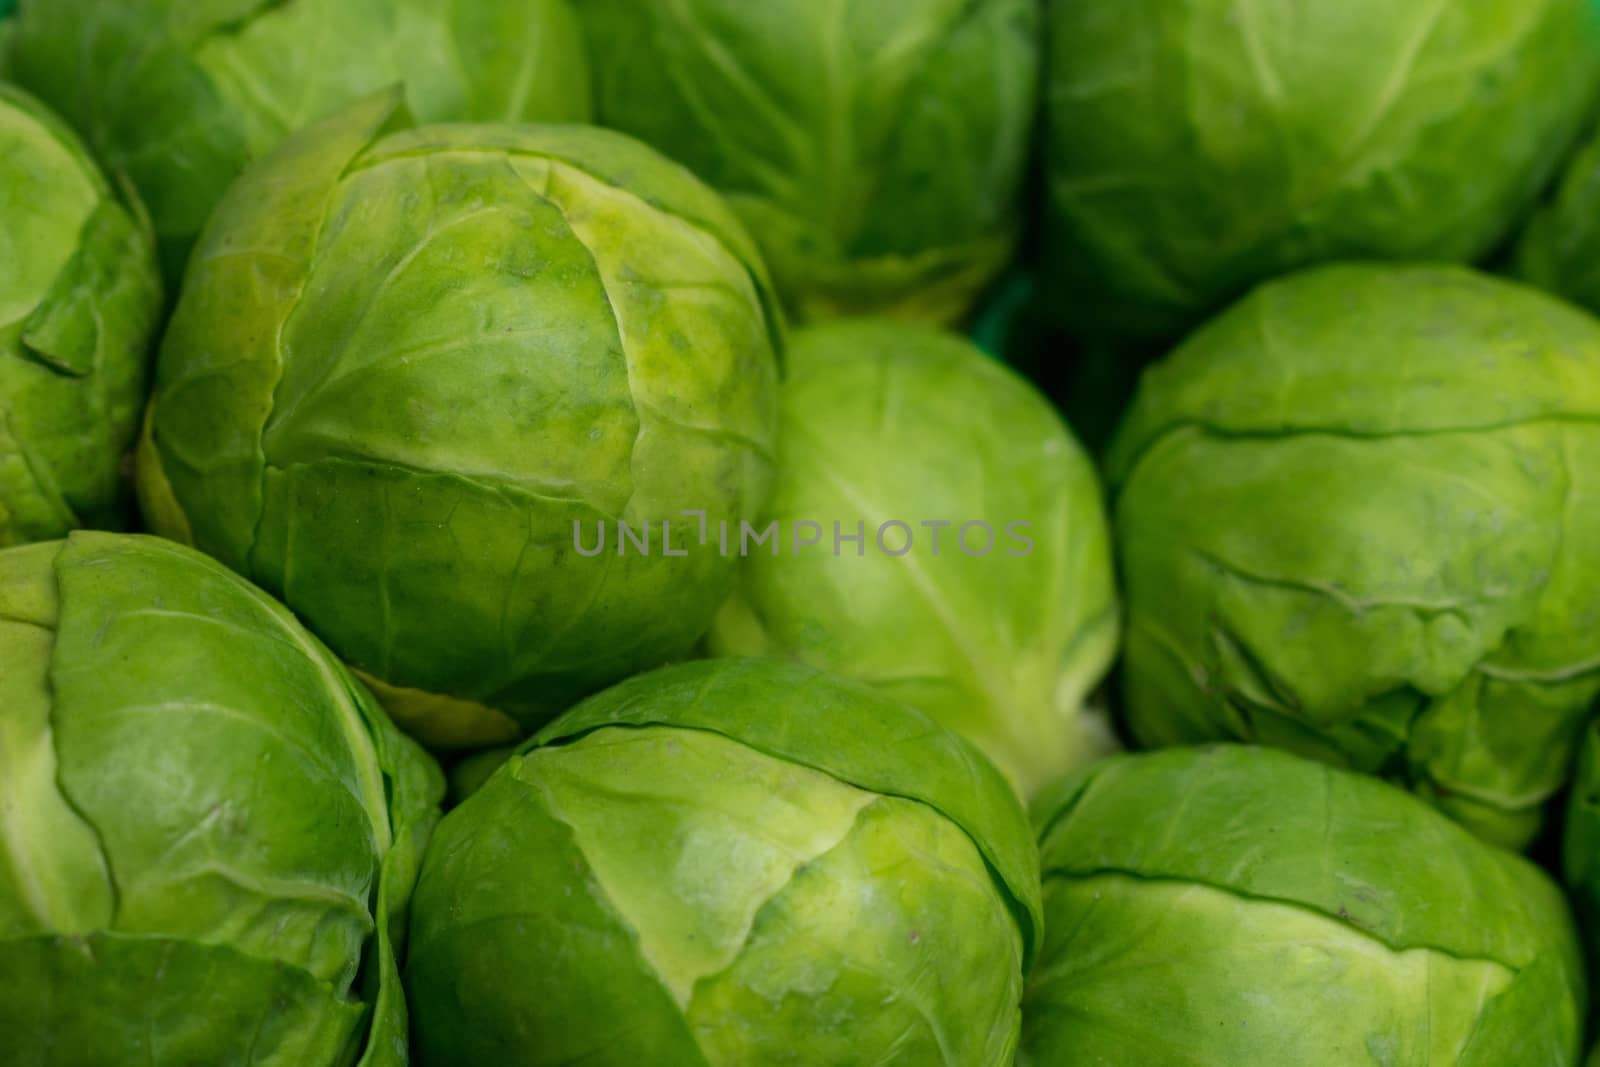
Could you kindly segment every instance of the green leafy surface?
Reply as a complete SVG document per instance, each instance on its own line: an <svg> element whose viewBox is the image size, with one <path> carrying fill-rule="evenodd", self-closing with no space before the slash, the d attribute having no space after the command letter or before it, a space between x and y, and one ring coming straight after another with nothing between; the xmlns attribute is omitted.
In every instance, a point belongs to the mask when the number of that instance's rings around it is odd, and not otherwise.
<svg viewBox="0 0 1600 1067"><path fill-rule="evenodd" d="M418 1050L429 1062L535 1064L572 1062L692 1064L803 1063L1005 1064L1015 1048L1021 980L1037 925L1033 854L1020 810L999 777L959 741L908 709L797 666L752 660L695 663L640 677L585 702L530 743L442 823L418 888L407 977L417 1009Z"/></svg>
<svg viewBox="0 0 1600 1067"><path fill-rule="evenodd" d="M1566 816L1561 843L1561 870L1584 934L1591 961L1600 943L1600 722L1592 720L1581 737L1575 764L1574 779L1566 805Z"/></svg>
<svg viewBox="0 0 1600 1067"><path fill-rule="evenodd" d="M109 169L129 175L150 205L169 278L175 281L208 214L246 163L272 150L287 134L376 89L403 82L412 112L424 121L477 120L580 121L589 114L588 68L579 28L565 0L537 0L508 4L485 0L439 4L429 0L194 0L53 0L29 5L19 16L16 78L78 124Z"/></svg>
<svg viewBox="0 0 1600 1067"><path fill-rule="evenodd" d="M1210 1067L1277 1059L1335 1065L1574 1064L1579 1060L1585 985L1573 924L1558 889L1530 863L1484 844L1421 803L1384 783L1265 749L1219 746L1114 758L1069 781L1037 808L1049 935L1025 1000L1024 1063L1163 1062Z"/></svg>
<svg viewBox="0 0 1600 1067"><path fill-rule="evenodd" d="M1176 336L1262 279L1313 263L1354 258L1475 261L1492 250L1532 203L1583 126L1600 79L1600 9L1588 0L1359 0L1329 5L1267 0L1050 0L1046 5L1046 131L1048 288L1062 315L1084 330L1160 338Z"/></svg>
<svg viewBox="0 0 1600 1067"><path fill-rule="evenodd" d="M32 97L0 83L0 546L59 537L77 526L122 526L129 494L119 472L123 456L131 446L147 379L147 352L156 328L161 297L147 225L134 201L116 194L67 125Z"/></svg>
<svg viewBox="0 0 1600 1067"><path fill-rule="evenodd" d="M850 0L826 5L797 0L744 4L707 0L660 4L647 0L587 0L576 6L595 57L596 108L600 121L640 137L678 159L724 193L760 241L787 303L801 318L879 311L942 322L960 318L1010 254L1032 130L1038 62L1038 10L1033 0Z"/></svg>
<svg viewBox="0 0 1600 1067"><path fill-rule="evenodd" d="M780 454L774 497L762 521L779 523L775 552L750 545L736 595L722 610L707 642L715 655L787 655L865 682L929 714L976 743L1026 795L1104 751L1104 724L1081 715L1084 700L1106 671L1115 652L1118 622L1106 520L1095 470L1047 402L1023 381L956 337L888 322L859 321L816 326L793 335L780 396ZM863 523L867 546L833 551L834 526L853 533ZM797 523L821 528L821 544L797 548Z"/></svg>
<svg viewBox="0 0 1600 1067"><path fill-rule="evenodd" d="M617 677L685 652L704 629L732 580L732 562L709 546L669 559L661 549L661 523L672 521L679 551L696 525L683 511L703 509L710 524L754 516L770 480L780 322L757 252L719 199L685 172L624 136L586 127L462 125L382 131L403 120L391 94L372 98L297 136L233 188L201 242L162 354L141 482L154 527L194 542L284 597L353 666L399 692L383 694L402 721L436 744L506 741L494 718L430 710L433 694L487 708L515 734ZM618 551L616 522L655 536L651 553ZM601 522L611 531L605 553L577 556L575 523L591 545Z"/></svg>
<svg viewBox="0 0 1600 1067"><path fill-rule="evenodd" d="M1533 215L1517 241L1513 263L1515 273L1540 288L1555 292L1590 310L1600 312L1600 230L1600 136L1593 136L1571 159L1551 198Z"/></svg>
<svg viewBox="0 0 1600 1067"><path fill-rule="evenodd" d="M1587 317L1541 294L1457 268L1328 267L1263 287L1149 372L1109 456L1118 543L1129 613L1124 684L1129 724L1146 745L1235 738L1280 746L1406 782L1491 839L1521 847L1538 826L1542 804L1564 784L1577 735L1600 684L1597 601L1600 496L1588 479L1600 456L1600 327Z"/></svg>
<svg viewBox="0 0 1600 1067"><path fill-rule="evenodd" d="M1032 873L1036 848L1014 818L1018 803L994 767L969 744L922 715L876 693L803 665L757 659L692 662L630 679L581 704L542 731L523 747L553 744L605 726L666 725L717 732L776 758L809 766L867 791L922 801L963 828L999 874L1012 899L1029 953L1041 932Z"/></svg>
<svg viewBox="0 0 1600 1067"><path fill-rule="evenodd" d="M0 777L5 798L0 851L0 1046L23 1064L127 1063L129 1057L166 1063L331 1064L403 1064L406 1018L395 956L404 946L407 899L444 784L436 767L384 719L372 700L284 609L219 565L189 550L154 538L81 533L71 540L0 552Z"/></svg>

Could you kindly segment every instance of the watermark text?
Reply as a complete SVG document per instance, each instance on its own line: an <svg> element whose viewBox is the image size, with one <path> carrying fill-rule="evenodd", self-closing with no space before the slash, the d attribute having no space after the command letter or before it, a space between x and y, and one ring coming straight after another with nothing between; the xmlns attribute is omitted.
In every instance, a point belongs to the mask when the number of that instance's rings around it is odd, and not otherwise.
<svg viewBox="0 0 1600 1067"><path fill-rule="evenodd" d="M1023 519L998 523L977 519L961 521L945 519L916 520L894 519L872 522L865 519L820 521L797 519L756 524L749 521L710 520L704 510L685 510L683 522L572 521L573 547L579 556L594 558L610 552L618 556L686 557L693 548L713 548L723 557L829 554L835 557L879 555L895 559L922 552L935 557L948 553L982 558L994 554L1020 558L1033 555L1032 522Z"/></svg>

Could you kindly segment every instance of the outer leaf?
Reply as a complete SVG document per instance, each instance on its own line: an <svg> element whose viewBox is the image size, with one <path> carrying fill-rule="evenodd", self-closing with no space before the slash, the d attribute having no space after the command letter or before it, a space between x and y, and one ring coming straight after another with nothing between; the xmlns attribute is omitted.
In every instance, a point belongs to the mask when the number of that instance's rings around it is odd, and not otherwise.
<svg viewBox="0 0 1600 1067"><path fill-rule="evenodd" d="M282 325L297 304L335 180L401 107L397 94L389 92L369 98L331 120L289 139L278 152L279 167L258 168L239 182L213 215L207 241L199 249L182 299L168 328L163 350L185 352L187 359L164 358L158 365L145 448L158 450L141 461L141 475L168 483L163 487L181 503L202 496L211 503L205 510L185 508L184 521L197 544L237 570L246 568L261 509L260 480L265 461L259 443L282 367L277 340ZM234 344L218 347L211 340L224 335L235 338ZM159 520L167 509L147 508ZM143 488L142 498L155 496L155 488Z"/></svg>
<svg viewBox="0 0 1600 1067"><path fill-rule="evenodd" d="M265 1067L348 1063L359 1042L363 1009L295 967L246 955L226 946L171 939L98 933L79 938L35 938L6 942L0 954L0 984L8 1003L0 1015L0 1040L11 1062L22 1067L57 1067L138 1062L169 1064L197 1063Z"/></svg>
<svg viewBox="0 0 1600 1067"><path fill-rule="evenodd" d="M1164 435L1182 427L1199 427L1229 437L1322 433L1356 437L1486 430L1542 419L1600 417L1600 333L1593 318L1544 293L1460 268L1353 264L1321 268L1264 286L1195 335L1149 372L1108 456L1108 475L1115 488L1128 480L1140 456Z"/></svg>
<svg viewBox="0 0 1600 1067"><path fill-rule="evenodd" d="M763 660L723 660L688 663L628 680L584 702L535 736L520 751L571 741L601 727L660 725L705 730L731 738L767 755L811 767L867 791L920 801L939 811L964 830L995 871L1012 900L1029 959L1042 931L1034 870L1037 856L1015 797L998 772L969 745L920 714L861 687L797 664Z"/></svg>
<svg viewBox="0 0 1600 1067"><path fill-rule="evenodd" d="M216 564L156 539L79 534L55 562L63 603L54 661L55 727L64 791L96 828L116 878L118 930L232 943L245 951L298 965L338 989L349 988L374 923L367 906L392 837L382 776L367 724L351 698L341 670L279 607ZM156 778L124 753L150 746L166 755L171 770Z"/></svg>
<svg viewBox="0 0 1600 1067"><path fill-rule="evenodd" d="M365 964L369 971L365 997L372 1006L372 1015L359 1067L405 1067L410 1058L410 1030L406 996L401 982L400 964L404 957L412 894L430 835L438 819L437 805L442 788L436 788L437 769L428 777L435 780L425 795L412 798L430 805L397 824L397 839L383 862L375 917L376 937Z"/></svg>
<svg viewBox="0 0 1600 1067"><path fill-rule="evenodd" d="M591 1057L610 1063L656 1063L668 1067L702 1067L705 1063L677 1007L641 958L635 936L608 902L568 827L553 816L541 794L510 773L500 773L442 822L431 846L414 901L406 984L411 996L418 1058L427 1064L504 1064L510 1067L565 1064ZM626 1019L607 1025L575 1025L595 1002L628 1004Z"/></svg>
<svg viewBox="0 0 1600 1067"><path fill-rule="evenodd" d="M1575 1064L1582 1030L1584 979L1570 918L1558 890L1532 864L1483 844L1426 806L1382 783L1268 750L1222 746L1114 758L1065 783L1038 811L1051 938L1032 983L1027 1044L1037 1061L1139 1055L1209 1065L1315 1047L1319 1063Z"/></svg>
<svg viewBox="0 0 1600 1067"><path fill-rule="evenodd" d="M702 1046L718 1064L799 1062L1010 1065L1017 1041L1024 946L1012 916L998 897L977 853L960 829L924 804L884 797L861 811L855 830L834 849L801 867L787 887L764 905L753 921L745 948L729 968L698 985L689 1013Z"/></svg>
<svg viewBox="0 0 1600 1067"><path fill-rule="evenodd" d="M116 894L98 837L60 788L60 765L52 730L53 703L50 671L60 607L53 566L61 545L44 543L0 553L0 706L7 710L0 717L0 940L62 932L83 934L111 922Z"/></svg>

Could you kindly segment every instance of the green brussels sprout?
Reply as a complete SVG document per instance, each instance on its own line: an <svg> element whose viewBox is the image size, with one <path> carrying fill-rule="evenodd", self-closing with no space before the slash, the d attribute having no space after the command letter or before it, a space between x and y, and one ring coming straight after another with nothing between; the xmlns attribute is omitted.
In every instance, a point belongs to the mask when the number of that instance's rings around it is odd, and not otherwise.
<svg viewBox="0 0 1600 1067"><path fill-rule="evenodd" d="M148 375L148 353L162 301L150 232L134 198L119 195L97 168L76 136L37 100L0 83L0 300L0 462L0 547L56 538L79 526L117 527L124 524L130 500L120 466L133 443Z"/></svg>
<svg viewBox="0 0 1600 1067"><path fill-rule="evenodd" d="M1023 978L1040 935L1037 856L1024 814L1002 778L973 748L921 715L860 687L791 663L756 660L697 661L632 679L589 700L545 729L440 825L418 880L405 978L414 1004L413 1036L420 1059L433 1064L723 1065L794 1064L1004 1067L1013 1062Z"/></svg>
<svg viewBox="0 0 1600 1067"><path fill-rule="evenodd" d="M1531 283L1561 295L1593 311L1600 311L1600 134L1595 135L1574 155L1550 201L1539 208L1520 236L1514 253L1513 271Z"/></svg>
<svg viewBox="0 0 1600 1067"><path fill-rule="evenodd" d="M1600 958L1600 718L1591 721L1580 741L1573 786L1568 799L1561 856L1564 879L1569 888L1581 927L1588 943L1591 962ZM1600 1058L1598 1047L1592 1062Z"/></svg>
<svg viewBox="0 0 1600 1067"><path fill-rule="evenodd" d="M1148 372L1107 460L1128 618L1123 676L1126 710L1134 735L1148 746L1234 738L1283 747L1406 782L1482 834L1506 845L1524 845L1538 827L1542 803L1562 786L1587 709L1600 691L1600 480L1600 334L1600 322L1541 293L1457 267L1346 265L1320 268L1261 287Z"/></svg>
<svg viewBox="0 0 1600 1067"><path fill-rule="evenodd" d="M1047 0L1045 60L1047 222L1044 241L1052 297L1078 327L1123 336L1172 337L1262 280L1302 266L1349 258L1473 261L1495 248L1535 198L1578 134L1600 83L1600 7L1591 0L1347 0L1312 4L1292 0Z"/></svg>
<svg viewBox="0 0 1600 1067"><path fill-rule="evenodd" d="M1579 943L1564 899L1552 881L1529 862L1477 840L1426 805L1383 782L1265 749L1220 746L1113 757L1069 781L1038 812L1047 937L1025 995L1021 1064L1031 1067L1077 1064L1183 1064L1187 1067L1311 1064L1321 1067L1570 1067L1580 1062L1585 993Z"/></svg>
<svg viewBox="0 0 1600 1067"><path fill-rule="evenodd" d="M946 323L960 319L1011 255L1019 219L1021 190L1035 118L1039 48L1037 0L846 0L826 5L810 0L682 0L584 0L575 5L595 58L595 108L603 124L634 134L678 159L726 195L760 242L789 309L802 318L881 313Z"/></svg>
<svg viewBox="0 0 1600 1067"><path fill-rule="evenodd" d="M581 126L448 125L394 130L396 97L375 96L297 135L242 177L219 207L197 249L161 352L138 478L147 517L155 531L195 544L278 595L373 686L402 726L435 746L505 743L612 681L688 652L732 587L735 560L693 540L683 510L700 510L708 523L756 517L769 489L776 413L778 327L758 253L719 199L685 171L623 135ZM630 550L623 534L590 551L620 521L649 541L649 551ZM670 557L655 536L666 522L685 523Z"/></svg>
<svg viewBox="0 0 1600 1067"><path fill-rule="evenodd" d="M190 248L215 204L248 162L271 151L287 134L375 90L404 80L409 105L420 121L580 121L588 117L591 91L583 36L566 0L295 0L31 0L20 9L14 76L80 128L110 170L128 174L149 204L169 280L177 281Z"/></svg>
<svg viewBox="0 0 1600 1067"><path fill-rule="evenodd" d="M840 321L803 330L792 337L780 399L780 459L763 545L741 539L741 581L707 637L713 655L785 655L870 684L964 735L994 761L1024 796L1107 750L1111 739L1102 718L1081 712L1115 654L1119 628L1105 512L1095 469L1046 400L1023 380L964 340L938 331L882 321Z"/></svg>
<svg viewBox="0 0 1600 1067"><path fill-rule="evenodd" d="M453 806L458 804L480 789L499 768L514 754L516 746L506 745L481 749L470 753L457 760L448 770L447 802Z"/></svg>
<svg viewBox="0 0 1600 1067"><path fill-rule="evenodd" d="M46 1067L146 1063L401 1067L406 1061L407 1011L399 980L409 898L444 783L436 765L386 721L375 701L284 608L212 560L171 542L139 536L79 532L68 539L0 551L0 1044L6 1063Z"/></svg>

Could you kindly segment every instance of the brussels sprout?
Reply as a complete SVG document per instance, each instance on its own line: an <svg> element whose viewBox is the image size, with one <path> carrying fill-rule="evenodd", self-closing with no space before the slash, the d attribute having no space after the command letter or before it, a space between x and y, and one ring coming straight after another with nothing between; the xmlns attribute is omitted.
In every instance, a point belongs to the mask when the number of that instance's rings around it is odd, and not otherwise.
<svg viewBox="0 0 1600 1067"><path fill-rule="evenodd" d="M1570 1067L1580 1062L1585 990L1578 941L1563 897L1544 873L1520 858L1482 843L1417 800L1379 781L1264 749L1220 746L1112 758L1070 781L1039 811L1047 936L1024 1001L1022 1065L1183 1063L1187 1067L1312 1064L1322 1067Z"/></svg>
<svg viewBox="0 0 1600 1067"><path fill-rule="evenodd" d="M1095 470L1053 410L1027 383L958 337L883 321L823 324L793 336L780 397L780 460L764 545L744 538L741 584L712 627L707 648L718 655L788 655L874 685L962 734L984 751L1025 796L1106 749L1110 740L1103 720L1079 714L1086 696L1107 670L1117 645L1118 623L1105 513Z"/></svg>
<svg viewBox="0 0 1600 1067"><path fill-rule="evenodd" d="M1600 135L1596 135L1574 156L1551 200L1539 209L1521 235L1515 251L1514 272L1534 284L1564 296L1594 311L1600 311Z"/></svg>
<svg viewBox="0 0 1600 1067"><path fill-rule="evenodd" d="M440 825L419 879L406 979L415 1007L413 1034L419 1056L428 1063L518 1065L573 1063L608 1065L892 1064L1003 1067L1013 1059L1023 976L1039 935L1037 857L1024 815L1002 778L967 744L909 708L796 664L756 660L701 661L636 677L580 705L544 730Z"/></svg>
<svg viewBox="0 0 1600 1067"><path fill-rule="evenodd" d="M1481 833L1503 844L1524 844L1539 823L1541 804L1563 784L1586 710L1600 690L1600 480L1600 324L1548 296L1459 267L1325 267L1262 287L1148 372L1108 459L1129 624L1123 673L1127 711L1135 736L1150 745L1236 738L1285 747L1405 781Z"/></svg>
<svg viewBox="0 0 1600 1067"><path fill-rule="evenodd" d="M462 757L449 768L448 777L447 800L452 806L458 804L480 789L489 779L515 752L515 746L505 745L478 750Z"/></svg>
<svg viewBox="0 0 1600 1067"><path fill-rule="evenodd" d="M39 1067L124 1064L404 1065L408 1016L398 977L410 893L443 786L437 767L389 724L370 696L281 606L211 560L171 542L136 536L78 532L69 539L0 551L0 1044L6 1063Z"/></svg>
<svg viewBox="0 0 1600 1067"><path fill-rule="evenodd" d="M1589 946L1591 962L1600 958L1600 720L1593 720L1582 736L1576 763L1575 779L1568 803L1563 842L1562 862L1564 878L1570 890L1582 928ZM1600 1063L1600 1047L1590 1061Z"/></svg>
<svg viewBox="0 0 1600 1067"><path fill-rule="evenodd" d="M798 0L731 3L727 0L584 0L576 6L595 57L596 109L602 122L640 137L688 165L725 194L759 239L790 310L803 317L878 312L948 323L961 317L1009 256L1018 222L1021 186L1033 130L1037 88L1038 13L1036 0L844 0L829 4Z"/></svg>
<svg viewBox="0 0 1600 1067"><path fill-rule="evenodd" d="M589 115L590 87L581 31L566 0L294 0L30 0L21 9L14 76L74 122L110 169L132 177L150 207L168 275L174 282L208 214L247 162L271 151L287 134L375 90L403 80L412 112L425 122L459 119L577 121Z"/></svg>
<svg viewBox="0 0 1600 1067"><path fill-rule="evenodd" d="M147 354L162 300L149 229L135 202L114 192L72 132L33 98L0 83L0 301L0 454L0 547L58 537L79 526L121 526L125 520L129 495L120 467L132 445L148 373Z"/></svg>
<svg viewBox="0 0 1600 1067"><path fill-rule="evenodd" d="M1261 280L1303 265L1348 258L1476 260L1494 247L1536 196L1576 137L1600 82L1600 6L1589 0L1343 0L1334 4L1286 0L1046 0L1047 255L1055 300L1078 326L1122 335L1173 336Z"/></svg>
<svg viewBox="0 0 1600 1067"><path fill-rule="evenodd" d="M161 353L139 476L147 517L157 531L195 544L279 595L339 654L365 674L404 727L437 746L504 742L615 679L685 653L702 634L731 586L735 560L692 540L691 508L713 522L754 518L766 500L776 414L776 325L759 256L718 198L684 171L620 134L579 126L453 125L393 130L395 97L376 96L295 136L230 190L199 244ZM649 551L630 550L621 534L590 555L610 524L623 521L650 540ZM669 557L658 539L666 522L686 523Z"/></svg>

